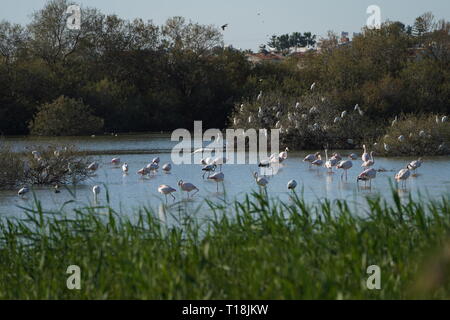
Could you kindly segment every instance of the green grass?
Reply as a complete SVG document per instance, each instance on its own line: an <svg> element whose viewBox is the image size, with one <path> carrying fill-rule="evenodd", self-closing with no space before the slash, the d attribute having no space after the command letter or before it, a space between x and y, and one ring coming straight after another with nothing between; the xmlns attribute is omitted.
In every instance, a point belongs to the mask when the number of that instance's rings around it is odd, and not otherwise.
<svg viewBox="0 0 450 320"><path fill-rule="evenodd" d="M278 200L267 200L263 195L251 194L243 201L230 204L210 203L210 218L200 223L198 219L185 218L178 226L165 227L150 210L143 209L132 222L108 208L81 208L66 214L46 214L37 201L37 208L27 212L27 218L22 220L2 219L0 225L0 299L284 299L363 299L450 298L450 267L448 249L450 225L450 203L447 197L435 202L431 201L416 202L410 199L402 202L395 193L392 206L380 199L367 199L368 212L352 212L347 202L329 202L308 204L296 196L289 203L282 203ZM70 290L66 289L67 267L74 264L81 267L82 290ZM367 267L374 264L381 267L381 290L366 289ZM100 210L109 214L96 214Z"/></svg>

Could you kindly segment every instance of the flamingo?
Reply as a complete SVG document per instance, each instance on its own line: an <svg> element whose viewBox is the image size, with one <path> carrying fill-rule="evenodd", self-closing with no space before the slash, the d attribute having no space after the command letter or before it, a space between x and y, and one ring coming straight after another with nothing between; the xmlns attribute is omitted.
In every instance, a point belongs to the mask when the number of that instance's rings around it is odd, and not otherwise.
<svg viewBox="0 0 450 320"><path fill-rule="evenodd" d="M208 179L213 180L216 182L217 192L219 192L219 182L225 181L224 180L224 176L223 172L220 172L216 173L212 174L214 175L208 176Z"/></svg>
<svg viewBox="0 0 450 320"><path fill-rule="evenodd" d="M137 173L143 177L144 176L150 173L150 172L149 168L145 167L141 169L137 172Z"/></svg>
<svg viewBox="0 0 450 320"><path fill-rule="evenodd" d="M172 169L172 165L169 163L167 163L162 166L162 170L166 173L170 173L171 169Z"/></svg>
<svg viewBox="0 0 450 320"><path fill-rule="evenodd" d="M214 164L208 164L210 165L205 165L202 169L203 172L204 170L203 176L202 176L204 180L204 178L206 173L208 173L208 179L210 176L211 172L215 172L217 166Z"/></svg>
<svg viewBox="0 0 450 320"><path fill-rule="evenodd" d="M363 149L364 151L361 157L362 161L365 162L369 161L370 160L370 156L367 152L367 150L366 145L363 145Z"/></svg>
<svg viewBox="0 0 450 320"><path fill-rule="evenodd" d="M315 81L310 87L311 92L313 89L314 91L314 89L316 85Z"/></svg>
<svg viewBox="0 0 450 320"><path fill-rule="evenodd" d="M398 120L398 116L395 116L394 120L393 120L391 125L392 127L396 125L394 124L396 124Z"/></svg>
<svg viewBox="0 0 450 320"><path fill-rule="evenodd" d="M375 178L376 178L376 174L377 172L375 169L371 168L364 170L363 172L359 174L357 178L357 184L359 189L359 181L361 180L365 182L365 187L367 184L367 180L370 183L369 188L371 188L371 180Z"/></svg>
<svg viewBox="0 0 450 320"><path fill-rule="evenodd" d="M97 162L94 162L90 164L87 168L89 170L94 172L98 169L99 165Z"/></svg>
<svg viewBox="0 0 450 320"><path fill-rule="evenodd" d="M287 152L288 154L289 149L287 146L284 151L279 154L279 158L284 160L280 161L281 163L282 161L287 159L288 155Z"/></svg>
<svg viewBox="0 0 450 320"><path fill-rule="evenodd" d="M122 170L124 174L127 174L129 170L129 167L127 163L125 162L122 166Z"/></svg>
<svg viewBox="0 0 450 320"><path fill-rule="evenodd" d="M255 180L258 185L259 186L263 188L265 188L269 182L266 178L262 177L259 177L257 172L254 172L253 175L255 179Z"/></svg>
<svg viewBox="0 0 450 320"><path fill-rule="evenodd" d="M18 196L21 196L22 197L30 191L28 187L25 187L21 188L18 192Z"/></svg>
<svg viewBox="0 0 450 320"><path fill-rule="evenodd" d="M59 188L59 186L57 183L54 187L54 190L55 194L59 194L61 192Z"/></svg>
<svg viewBox="0 0 450 320"><path fill-rule="evenodd" d="M343 177L345 172L346 181L347 179L347 172L351 167L352 169L353 164L351 160L345 160L340 162L337 165L337 169L342 169L343 171L343 173L341 175L341 180Z"/></svg>
<svg viewBox="0 0 450 320"><path fill-rule="evenodd" d="M354 153L352 153L347 157L352 160L357 160L358 156Z"/></svg>
<svg viewBox="0 0 450 320"><path fill-rule="evenodd" d="M407 168L403 168L405 169L401 169L395 176L395 180L398 182L402 181L402 187L405 188L406 188L406 180L410 177L411 173L409 169Z"/></svg>
<svg viewBox="0 0 450 320"><path fill-rule="evenodd" d="M417 159L419 160L415 160L409 163L407 167L410 170L414 171L414 175L415 175L416 171L420 166L421 168L421 166L423 162L422 158Z"/></svg>
<svg viewBox="0 0 450 320"><path fill-rule="evenodd" d="M328 170L329 173L333 173L333 167L337 165L339 161L338 159L333 156L333 157L329 159L328 156L328 151L329 150L325 149L325 153L326 159L325 166Z"/></svg>
<svg viewBox="0 0 450 320"><path fill-rule="evenodd" d="M297 182L294 180L290 180L287 185L288 190L292 190L294 191L297 186Z"/></svg>
<svg viewBox="0 0 450 320"><path fill-rule="evenodd" d="M226 157L218 157L216 158L211 162L217 166L219 166L220 171L222 171L222 165L226 163L227 159Z"/></svg>
<svg viewBox="0 0 450 320"><path fill-rule="evenodd" d="M369 167L373 166L375 162L374 157L373 158L374 151L371 151L370 155L370 159L364 162L361 166L362 167L368 168Z"/></svg>
<svg viewBox="0 0 450 320"><path fill-rule="evenodd" d="M101 190L100 186L96 185L92 188L92 191L94 195L94 201L97 202L98 195L100 194Z"/></svg>
<svg viewBox="0 0 450 320"><path fill-rule="evenodd" d="M320 154L320 152L316 152L315 154L309 154L304 158L303 162L309 162L311 168L311 166L312 162L318 159L318 157Z"/></svg>
<svg viewBox="0 0 450 320"><path fill-rule="evenodd" d="M149 170L149 173L153 173L156 174L156 173L159 168L158 162L153 162L149 164L145 167Z"/></svg>
<svg viewBox="0 0 450 320"><path fill-rule="evenodd" d="M161 158L157 157L153 159L152 162L153 163L159 164L160 163L160 159Z"/></svg>
<svg viewBox="0 0 450 320"><path fill-rule="evenodd" d="M167 195L173 196L172 197L175 202L175 196L171 193L176 192L176 189L173 188L167 185L160 185L158 188L158 192L164 195L167 203Z"/></svg>
<svg viewBox="0 0 450 320"><path fill-rule="evenodd" d="M317 159L311 163L311 165L315 165L315 166L319 167L323 165L323 161L320 154L318 155L318 159Z"/></svg>
<svg viewBox="0 0 450 320"><path fill-rule="evenodd" d="M111 164L115 165L119 165L120 163L120 158L114 158L111 160Z"/></svg>
<svg viewBox="0 0 450 320"><path fill-rule="evenodd" d="M188 198L189 200L189 195L191 192L195 190L195 192L191 195L194 196L197 192L201 191L198 188L191 183L189 182L184 182L183 180L179 180L181 181L178 181L178 185L182 191L183 191L187 192Z"/></svg>

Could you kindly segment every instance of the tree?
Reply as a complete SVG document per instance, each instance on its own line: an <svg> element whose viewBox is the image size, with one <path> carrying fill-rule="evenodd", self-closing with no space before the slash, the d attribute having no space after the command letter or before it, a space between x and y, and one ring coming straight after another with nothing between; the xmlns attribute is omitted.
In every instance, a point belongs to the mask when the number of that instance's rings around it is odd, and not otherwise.
<svg viewBox="0 0 450 320"><path fill-rule="evenodd" d="M103 127L103 119L92 115L92 112L89 106L84 105L82 101L61 96L53 102L49 104L44 104L39 110L30 124L30 129L32 134L40 135L59 136L83 135L97 133L101 131Z"/></svg>

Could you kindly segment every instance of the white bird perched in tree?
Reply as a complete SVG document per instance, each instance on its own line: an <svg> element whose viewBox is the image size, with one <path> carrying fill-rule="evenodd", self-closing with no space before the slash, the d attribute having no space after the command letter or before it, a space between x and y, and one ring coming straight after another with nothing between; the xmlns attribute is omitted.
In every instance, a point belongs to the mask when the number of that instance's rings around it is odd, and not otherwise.
<svg viewBox="0 0 450 320"><path fill-rule="evenodd" d="M187 192L187 196L189 199L190 195L190 191L191 192L195 190L195 192L191 195L194 196L197 192L198 194L199 190L196 186L191 183L187 182L185 182L182 180L181 179L178 183L178 185L182 191Z"/></svg>
<svg viewBox="0 0 450 320"><path fill-rule="evenodd" d="M343 112L342 110L341 117L342 118L343 118L347 115L347 111L345 109Z"/></svg>
<svg viewBox="0 0 450 320"><path fill-rule="evenodd" d="M443 124L444 123L448 121L448 116L443 116L441 120Z"/></svg>
<svg viewBox="0 0 450 320"><path fill-rule="evenodd" d="M219 173L215 173L209 177L207 178L216 182L217 193L219 190L219 186L218 188L219 182L224 182L224 176L223 172L217 172Z"/></svg>
<svg viewBox="0 0 450 320"><path fill-rule="evenodd" d="M288 190L292 190L294 191L297 186L297 182L294 180L290 180L287 184L287 186Z"/></svg>
<svg viewBox="0 0 450 320"><path fill-rule="evenodd" d="M310 108L309 113L317 113L318 112L318 108L315 106L314 106Z"/></svg>
<svg viewBox="0 0 450 320"><path fill-rule="evenodd" d="M422 129L419 133L419 136L423 138L426 137L426 132L423 130Z"/></svg>
<svg viewBox="0 0 450 320"><path fill-rule="evenodd" d="M22 197L30 191L28 187L25 187L21 188L18 192L18 196L22 196Z"/></svg>
<svg viewBox="0 0 450 320"><path fill-rule="evenodd" d="M366 145L363 145L363 153L361 158L363 162L366 162L370 160L370 156L368 152L367 151Z"/></svg>
<svg viewBox="0 0 450 320"><path fill-rule="evenodd" d="M159 164L160 163L160 159L161 158L157 157L153 159L152 162L153 163Z"/></svg>
<svg viewBox="0 0 450 320"><path fill-rule="evenodd" d="M111 160L111 164L116 165L120 164L120 158L114 158Z"/></svg>
<svg viewBox="0 0 450 320"><path fill-rule="evenodd" d="M162 170L166 173L170 173L171 169L172 169L172 165L169 163L167 163L162 166Z"/></svg>
<svg viewBox="0 0 450 320"><path fill-rule="evenodd" d="M172 197L175 202L175 197L172 193L176 192L176 189L173 188L167 185L160 185L158 188L158 192L164 195L167 203L167 195L173 196Z"/></svg>
<svg viewBox="0 0 450 320"><path fill-rule="evenodd" d="M92 191L94 195L94 201L97 202L98 196L100 194L101 190L100 186L96 185L92 188Z"/></svg>
<svg viewBox="0 0 450 320"><path fill-rule="evenodd" d="M94 162L90 164L87 168L87 169L91 171L95 171L99 168L99 164L96 162Z"/></svg>
<svg viewBox="0 0 450 320"><path fill-rule="evenodd" d="M248 123L251 123L253 119L251 115L248 117Z"/></svg>
<svg viewBox="0 0 450 320"><path fill-rule="evenodd" d="M405 136L404 135L400 135L398 138L398 141L402 143L405 141Z"/></svg>
<svg viewBox="0 0 450 320"><path fill-rule="evenodd" d="M262 177L259 177L259 176L257 172L254 172L253 175L255 180L258 185L259 186L265 188L269 182L266 178Z"/></svg>
<svg viewBox="0 0 450 320"><path fill-rule="evenodd" d="M402 181L402 187L405 188L406 186L406 181L410 176L411 173L409 169L407 168L403 168L405 169L401 169L395 176L395 180L398 182Z"/></svg>
<svg viewBox="0 0 450 320"><path fill-rule="evenodd" d="M392 127L395 126L395 125L398 121L398 116L395 116L394 120L393 120L391 125Z"/></svg>
<svg viewBox="0 0 450 320"><path fill-rule="evenodd" d="M335 117L333 122L336 123L340 122L341 121L341 117Z"/></svg>
<svg viewBox="0 0 450 320"><path fill-rule="evenodd" d="M257 97L257 101L259 101L262 97L263 93L261 90Z"/></svg>
<svg viewBox="0 0 450 320"><path fill-rule="evenodd" d="M129 167L127 163L125 162L122 166L122 169L123 173L126 173L124 174L128 173L129 169Z"/></svg>
<svg viewBox="0 0 450 320"><path fill-rule="evenodd" d="M240 107L240 112L243 112L244 110L244 104L241 104Z"/></svg>
<svg viewBox="0 0 450 320"><path fill-rule="evenodd" d="M311 84L310 89L311 91L314 90L314 89L316 85L315 81L313 84L312 82L312 86Z"/></svg>
<svg viewBox="0 0 450 320"><path fill-rule="evenodd" d="M347 179L347 172L351 167L352 169L353 164L351 160L342 160L344 161L340 161L337 165L337 169L342 169L343 171L341 175L341 180L343 177L345 173L346 181Z"/></svg>
<svg viewBox="0 0 450 320"><path fill-rule="evenodd" d="M357 178L357 184L359 189L359 181L361 180L365 182L365 186L367 186L367 180L370 183L369 188L371 188L371 180L376 178L376 170L372 168L370 168L363 171L363 172L359 174Z"/></svg>
<svg viewBox="0 0 450 320"><path fill-rule="evenodd" d="M298 101L295 106L295 109L299 110L298 109L300 108L300 104Z"/></svg>
<svg viewBox="0 0 450 320"><path fill-rule="evenodd" d="M348 157L352 160L357 160L358 156L354 153L350 153Z"/></svg>
<svg viewBox="0 0 450 320"><path fill-rule="evenodd" d="M407 165L407 168L415 173L420 166L421 168L421 166L423 162L422 158L417 159L419 160L415 160L411 162Z"/></svg>
<svg viewBox="0 0 450 320"><path fill-rule="evenodd" d="M373 166L375 162L374 157L373 158L374 151L371 151L370 155L370 159L364 162L361 166L362 167L368 168L369 167Z"/></svg>
<svg viewBox="0 0 450 320"><path fill-rule="evenodd" d="M391 151L390 150L390 146L388 144L384 143L384 150L387 152Z"/></svg>
<svg viewBox="0 0 450 320"><path fill-rule="evenodd" d="M354 111L358 111L359 107L359 104L356 104L354 108Z"/></svg>
<svg viewBox="0 0 450 320"><path fill-rule="evenodd" d="M215 171L217 166L214 164L208 164L210 165L205 165L202 169L202 171L204 171L203 175L203 179L205 178L205 174L208 173L208 179L210 176L211 172L214 172Z"/></svg>

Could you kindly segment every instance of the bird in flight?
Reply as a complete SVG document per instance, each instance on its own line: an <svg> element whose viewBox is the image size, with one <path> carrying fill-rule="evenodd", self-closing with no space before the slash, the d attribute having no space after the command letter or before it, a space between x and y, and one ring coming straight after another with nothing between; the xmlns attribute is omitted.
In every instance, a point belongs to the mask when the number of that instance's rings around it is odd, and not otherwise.
<svg viewBox="0 0 450 320"><path fill-rule="evenodd" d="M221 26L222 30L224 31L226 27L227 29L228 25L229 24L225 24Z"/></svg>

